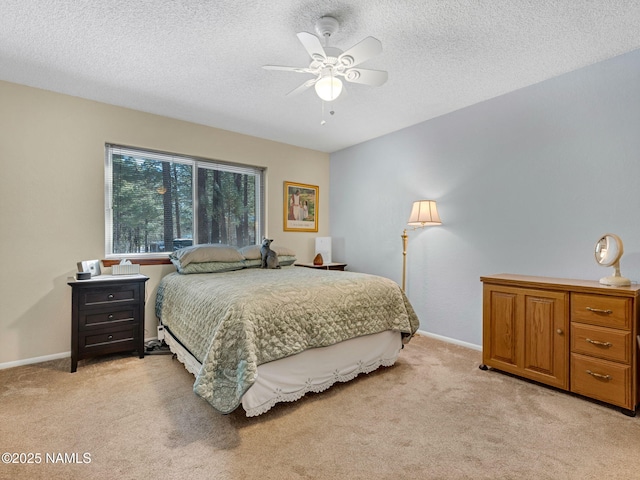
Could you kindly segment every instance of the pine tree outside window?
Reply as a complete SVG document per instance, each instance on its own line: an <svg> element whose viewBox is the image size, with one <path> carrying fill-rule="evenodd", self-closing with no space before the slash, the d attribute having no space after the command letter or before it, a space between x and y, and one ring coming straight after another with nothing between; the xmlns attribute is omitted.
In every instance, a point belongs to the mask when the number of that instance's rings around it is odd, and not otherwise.
<svg viewBox="0 0 640 480"><path fill-rule="evenodd" d="M260 168L107 144L105 150L105 245L107 257L146 256L161 256L183 247L206 243L231 245L241 247L258 243L263 233L264 202L263 197L264 170Z"/></svg>

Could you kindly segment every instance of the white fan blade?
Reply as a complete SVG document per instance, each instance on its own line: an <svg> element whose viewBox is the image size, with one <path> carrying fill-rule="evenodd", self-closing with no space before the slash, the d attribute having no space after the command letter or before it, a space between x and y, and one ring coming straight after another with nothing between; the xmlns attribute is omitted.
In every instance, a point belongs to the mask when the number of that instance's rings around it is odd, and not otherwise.
<svg viewBox="0 0 640 480"><path fill-rule="evenodd" d="M261 68L268 70L281 71L291 71L299 73L311 73L310 69L309 69L305 67L296 67L282 66L270 65L266 65Z"/></svg>
<svg viewBox="0 0 640 480"><path fill-rule="evenodd" d="M292 96L297 95L301 93L316 83L318 79L317 78L313 78L313 79L308 80L295 89L288 93L286 96Z"/></svg>
<svg viewBox="0 0 640 480"><path fill-rule="evenodd" d="M368 37L366 38L343 53L338 57L338 61L347 67L351 67L361 63L377 55L382 52L382 46L381 42L373 37Z"/></svg>
<svg viewBox="0 0 640 480"><path fill-rule="evenodd" d="M313 60L320 61L326 60L326 55L321 43L319 39L314 35L307 32L301 32L297 34L299 39Z"/></svg>
<svg viewBox="0 0 640 480"><path fill-rule="evenodd" d="M386 82L388 78L388 72L384 71L364 69L352 68L344 72L344 76L347 81L354 83L376 86L380 86Z"/></svg>

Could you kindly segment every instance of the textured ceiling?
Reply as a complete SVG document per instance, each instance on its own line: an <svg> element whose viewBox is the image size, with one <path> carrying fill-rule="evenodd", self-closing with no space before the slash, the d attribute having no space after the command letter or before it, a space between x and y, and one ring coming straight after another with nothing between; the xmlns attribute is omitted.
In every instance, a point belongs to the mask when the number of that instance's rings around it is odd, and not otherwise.
<svg viewBox="0 0 640 480"><path fill-rule="evenodd" d="M640 48L640 1L634 0L146 0L0 0L0 79L328 152L332 152L599 61ZM314 33L315 20L324 15L334 15L342 24L328 44L345 50L369 35L381 40L384 52L360 66L389 71L389 80L381 88L346 83L346 94L325 107L326 125L321 125L323 104L312 89L292 98L284 95L310 77L306 74L263 70L262 64L308 66L310 58L295 35L302 30Z"/></svg>

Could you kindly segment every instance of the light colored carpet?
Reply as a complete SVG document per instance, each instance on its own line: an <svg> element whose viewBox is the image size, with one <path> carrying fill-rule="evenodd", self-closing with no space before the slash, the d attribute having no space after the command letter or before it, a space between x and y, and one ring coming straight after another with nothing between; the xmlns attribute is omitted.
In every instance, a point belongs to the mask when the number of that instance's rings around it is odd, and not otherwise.
<svg viewBox="0 0 640 480"><path fill-rule="evenodd" d="M69 359L0 371L0 452L41 454L41 464L0 464L0 479L325 479L640 479L640 416L633 419L605 406L498 373L479 371L480 353L424 337L416 337L402 352L397 364L290 404L282 404L260 417L246 418L241 409L227 416L220 415L192 392L193 377L171 356L128 357L119 355L80 362L77 374L68 373ZM68 460L91 463L61 463L66 452Z"/></svg>

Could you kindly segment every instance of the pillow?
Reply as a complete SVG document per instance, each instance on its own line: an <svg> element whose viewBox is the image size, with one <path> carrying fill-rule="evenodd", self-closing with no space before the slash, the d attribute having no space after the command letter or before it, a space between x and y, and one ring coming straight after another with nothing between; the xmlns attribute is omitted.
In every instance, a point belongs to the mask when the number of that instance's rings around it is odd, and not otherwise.
<svg viewBox="0 0 640 480"><path fill-rule="evenodd" d="M280 256L279 254L278 259L280 266L288 266L293 264L296 260L295 256L286 255ZM245 268L261 268L262 263L261 259L248 259L244 261Z"/></svg>
<svg viewBox="0 0 640 480"><path fill-rule="evenodd" d="M191 263L185 266L180 265L175 263L177 270L180 274L218 273L227 272L242 269L246 267L245 262L241 261L242 262L209 262Z"/></svg>
<svg viewBox="0 0 640 480"><path fill-rule="evenodd" d="M261 259L246 259L244 262L245 267L248 268L260 268L262 263Z"/></svg>
<svg viewBox="0 0 640 480"><path fill-rule="evenodd" d="M252 245L241 248L239 251L247 260L252 260L257 259L261 260L261 252L260 254L261 245ZM289 248L272 244L270 248L275 251L278 257L285 256L290 256L295 257L295 252Z"/></svg>
<svg viewBox="0 0 640 480"><path fill-rule="evenodd" d="M296 256L286 255L279 256L281 255L278 256L279 265L282 266L287 266L292 265L296 260Z"/></svg>
<svg viewBox="0 0 640 480"><path fill-rule="evenodd" d="M228 245L218 244L201 244L183 248L171 253L169 256L170 260L175 264L178 269L183 268L192 263L225 262L242 262L244 259L243 255L234 247Z"/></svg>

